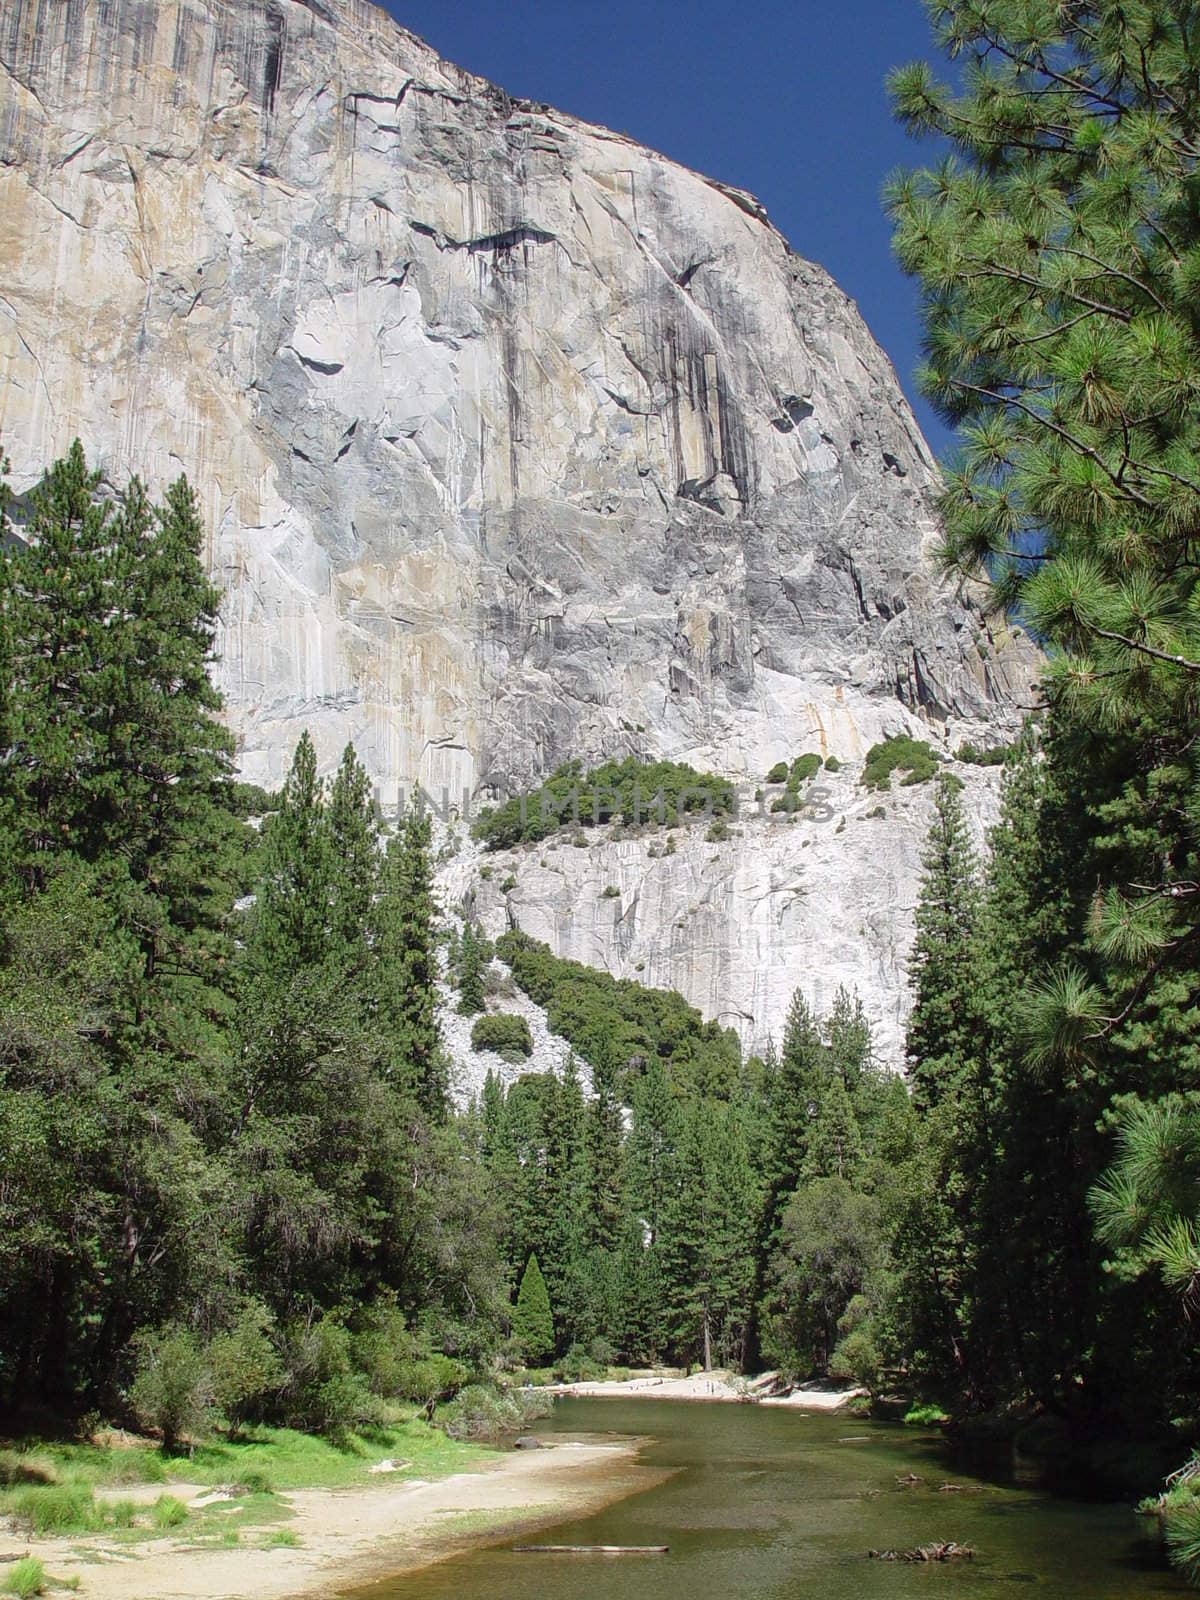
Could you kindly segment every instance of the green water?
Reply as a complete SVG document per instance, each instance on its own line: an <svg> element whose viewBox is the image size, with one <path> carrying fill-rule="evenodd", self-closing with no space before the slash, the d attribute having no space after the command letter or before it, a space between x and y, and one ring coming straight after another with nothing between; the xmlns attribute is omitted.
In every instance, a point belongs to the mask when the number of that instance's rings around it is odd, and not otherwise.
<svg viewBox="0 0 1200 1600"><path fill-rule="evenodd" d="M988 1477L952 1461L939 1437L892 1425L748 1406L566 1399L537 1431L551 1443L555 1434L651 1434L642 1460L673 1472L669 1480L584 1519L563 1522L533 1537L547 1543L671 1545L666 1557L613 1558L514 1554L505 1541L371 1589L379 1600L796 1600L925 1600L984 1600L1023 1593L1055 1600L1129 1600L1192 1593L1163 1568L1148 1525L1125 1506L1059 1499L999 1472ZM866 1551L953 1539L976 1547L972 1563L910 1566L869 1560ZM916 1487L898 1488L896 1478L911 1472L926 1480ZM946 1480L961 1485L967 1493L938 1493Z"/></svg>

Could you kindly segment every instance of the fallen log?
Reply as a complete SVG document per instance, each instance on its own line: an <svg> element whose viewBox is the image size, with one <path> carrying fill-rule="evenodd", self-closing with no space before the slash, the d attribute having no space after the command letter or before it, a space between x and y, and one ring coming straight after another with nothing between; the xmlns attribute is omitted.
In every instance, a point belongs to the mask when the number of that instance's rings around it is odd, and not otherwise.
<svg viewBox="0 0 1200 1600"><path fill-rule="evenodd" d="M634 1555L665 1554L669 1552L669 1545L655 1546L553 1545L518 1545L512 1547L513 1553L559 1553L615 1555Z"/></svg>
<svg viewBox="0 0 1200 1600"><path fill-rule="evenodd" d="M952 1541L927 1544L904 1551L871 1549L868 1553L870 1558L885 1561L917 1563L922 1562L939 1562L959 1559L972 1560L975 1553L974 1548Z"/></svg>

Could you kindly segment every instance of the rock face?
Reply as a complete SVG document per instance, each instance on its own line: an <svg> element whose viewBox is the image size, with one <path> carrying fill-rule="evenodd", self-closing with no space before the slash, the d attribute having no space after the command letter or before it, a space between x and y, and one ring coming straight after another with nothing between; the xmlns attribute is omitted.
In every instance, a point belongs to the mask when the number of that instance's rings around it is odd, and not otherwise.
<svg viewBox="0 0 1200 1600"><path fill-rule="evenodd" d="M941 740L1008 718L1028 696L1029 651L983 623L974 600L935 577L934 467L890 368L851 304L824 272L793 254L753 198L678 167L623 137L507 94L457 69L361 0L7 0L0 18L0 430L20 490L76 435L115 483L136 469L156 486L185 469L203 497L215 574L226 589L221 674L248 779L276 782L304 725L330 766L349 739L385 789L416 783L457 800L523 785L571 756L668 755L750 780L805 748L853 761L882 734L924 724ZM699 978L700 947L679 956L669 885L642 928L648 972L723 1010L721 963ZM736 873L720 912L737 926L771 865ZM577 890L552 876L531 893L531 906Z"/></svg>

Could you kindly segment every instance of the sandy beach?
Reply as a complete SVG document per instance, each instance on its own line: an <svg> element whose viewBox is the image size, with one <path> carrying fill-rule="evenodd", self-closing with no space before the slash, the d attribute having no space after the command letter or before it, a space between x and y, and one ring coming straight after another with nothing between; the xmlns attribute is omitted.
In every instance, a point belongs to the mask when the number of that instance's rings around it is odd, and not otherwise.
<svg viewBox="0 0 1200 1600"><path fill-rule="evenodd" d="M283 1496L294 1514L286 1526L299 1540L297 1546L261 1547L262 1529L247 1529L246 1542L230 1548L195 1548L168 1538L129 1546L109 1539L36 1539L26 1542L53 1580L79 1578L79 1593L91 1600L286 1600L349 1588L441 1560L470 1545L497 1539L572 1515L587 1513L661 1481L661 1474L636 1462L639 1441L556 1438L548 1449L499 1453L481 1469L432 1481L387 1482L386 1476L352 1489L294 1491ZM171 1484L171 1493L188 1500L212 1493L200 1486Z"/></svg>
<svg viewBox="0 0 1200 1600"><path fill-rule="evenodd" d="M767 1373L752 1379L736 1378L725 1372L714 1371L686 1376L640 1376L620 1381L581 1382L552 1386L548 1392L566 1396L597 1398L625 1396L641 1399L681 1400L754 1404L820 1412L834 1411L865 1392L859 1388L837 1389L817 1384L804 1384L783 1390L775 1373Z"/></svg>

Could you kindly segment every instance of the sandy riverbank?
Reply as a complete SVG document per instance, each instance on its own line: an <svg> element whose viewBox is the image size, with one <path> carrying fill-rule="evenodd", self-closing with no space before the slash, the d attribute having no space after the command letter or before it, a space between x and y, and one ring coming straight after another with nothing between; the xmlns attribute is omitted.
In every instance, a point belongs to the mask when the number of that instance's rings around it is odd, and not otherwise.
<svg viewBox="0 0 1200 1600"><path fill-rule="evenodd" d="M330 1593L445 1559L463 1548L574 1515L585 1514L661 1481L661 1474L636 1462L638 1442L556 1438L548 1449L500 1453L480 1469L430 1482L378 1480L352 1489L294 1491L283 1496L294 1515L284 1526L300 1541L296 1547L256 1548L266 1529L246 1529L245 1542L233 1548L189 1548L186 1542L166 1539L129 1546L110 1540L30 1540L28 1546L52 1579L79 1577L79 1593L88 1600L290 1600ZM206 1494L203 1487L172 1484L169 1491L181 1498Z"/></svg>
<svg viewBox="0 0 1200 1600"><path fill-rule="evenodd" d="M568 1396L596 1398L626 1396L641 1399L660 1399L750 1403L801 1410L826 1412L836 1410L864 1392L859 1388L836 1389L814 1384L800 1385L782 1392L776 1374L768 1373L752 1379L734 1378L722 1371L681 1376L639 1376L627 1380L584 1382L551 1386L549 1392Z"/></svg>

